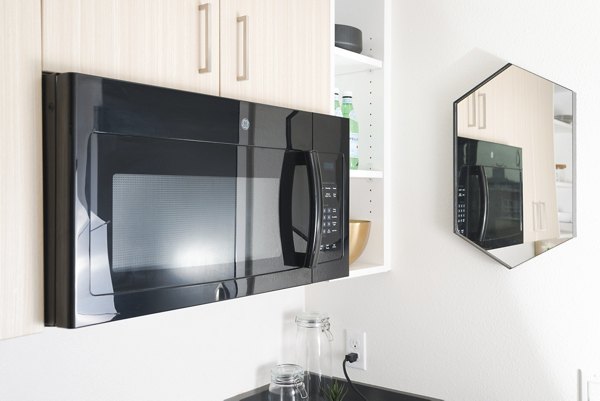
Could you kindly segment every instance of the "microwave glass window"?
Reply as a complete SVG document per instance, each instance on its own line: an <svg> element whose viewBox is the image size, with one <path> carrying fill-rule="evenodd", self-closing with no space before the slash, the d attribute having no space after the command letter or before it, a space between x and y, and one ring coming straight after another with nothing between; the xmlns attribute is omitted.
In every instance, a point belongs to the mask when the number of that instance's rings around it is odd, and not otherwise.
<svg viewBox="0 0 600 401"><path fill-rule="evenodd" d="M182 268L232 263L234 254L234 220L236 184L235 178L229 177L152 175L134 174L114 174L113 182L112 269L119 271L126 271L140 269Z"/></svg>

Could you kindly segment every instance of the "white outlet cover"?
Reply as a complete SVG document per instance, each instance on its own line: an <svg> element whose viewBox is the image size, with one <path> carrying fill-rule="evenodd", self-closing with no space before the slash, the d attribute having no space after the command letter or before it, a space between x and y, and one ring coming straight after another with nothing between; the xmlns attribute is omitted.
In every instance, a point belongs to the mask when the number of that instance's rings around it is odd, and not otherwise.
<svg viewBox="0 0 600 401"><path fill-rule="evenodd" d="M596 371L592 371L580 369L580 401L600 401L600 372Z"/></svg>
<svg viewBox="0 0 600 401"><path fill-rule="evenodd" d="M367 361L366 332L358 330L354 330L346 329L346 355L350 353L355 352L359 355L358 359L353 363L346 363L346 366L351 368L363 370L367 370Z"/></svg>

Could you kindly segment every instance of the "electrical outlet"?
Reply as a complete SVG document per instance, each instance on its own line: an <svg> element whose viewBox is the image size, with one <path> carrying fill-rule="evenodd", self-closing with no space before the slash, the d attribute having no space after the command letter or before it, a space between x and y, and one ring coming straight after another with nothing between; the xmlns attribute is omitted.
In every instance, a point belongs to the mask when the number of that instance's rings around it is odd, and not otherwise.
<svg viewBox="0 0 600 401"><path fill-rule="evenodd" d="M353 363L346 363L347 367L355 368L356 369L367 370L367 363L366 332L355 330L350 330L346 329L346 354L353 353L358 354L358 359Z"/></svg>
<svg viewBox="0 0 600 401"><path fill-rule="evenodd" d="M580 370L580 401L600 401L600 373L589 371L584 370Z"/></svg>

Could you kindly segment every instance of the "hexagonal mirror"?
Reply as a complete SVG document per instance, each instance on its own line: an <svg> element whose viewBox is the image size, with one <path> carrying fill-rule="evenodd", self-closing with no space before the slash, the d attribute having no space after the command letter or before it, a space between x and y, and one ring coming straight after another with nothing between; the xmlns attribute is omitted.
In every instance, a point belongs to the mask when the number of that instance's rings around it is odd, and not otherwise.
<svg viewBox="0 0 600 401"><path fill-rule="evenodd" d="M575 237L576 233L575 198L575 92L512 64L508 64L489 78L454 102L455 165L455 233L510 269Z"/></svg>

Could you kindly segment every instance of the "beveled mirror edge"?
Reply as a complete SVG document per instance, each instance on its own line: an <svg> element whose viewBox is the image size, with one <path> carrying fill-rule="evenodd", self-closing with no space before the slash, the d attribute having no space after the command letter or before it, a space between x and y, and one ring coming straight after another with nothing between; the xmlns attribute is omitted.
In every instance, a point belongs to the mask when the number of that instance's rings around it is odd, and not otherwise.
<svg viewBox="0 0 600 401"><path fill-rule="evenodd" d="M515 64L509 63L507 63L502 67L476 86L472 88L468 91L462 96L453 103L455 108L456 110L456 108L461 101L467 98L470 94L479 89L485 85L503 72L507 69L514 65ZM521 68L521 67L516 66L516 67Z"/></svg>
<svg viewBox="0 0 600 401"><path fill-rule="evenodd" d="M577 126L577 96L575 91L569 88L512 63L507 63L483 81L468 91L462 96L453 102L453 218L454 234L458 236L465 241L510 270L520 266L533 258L525 260L513 266L507 263L486 250L460 233L458 227L458 195L457 190L458 186L457 163L458 114L458 105L462 101L512 66L514 66L568 90L572 93L572 139L571 137L573 163L572 172L572 208L573 212L572 232L572 236L561 243L566 243L577 237L577 169L577 152L576 148ZM558 246L556 246L543 252L544 253L551 251Z"/></svg>
<svg viewBox="0 0 600 401"><path fill-rule="evenodd" d="M566 242L577 237L577 227L578 223L577 212L577 150L576 146L577 128L577 97L576 92L570 89L565 87L567 89L571 91L572 95L572 139L571 137L573 165L572 170L572 211L573 215L572 230L573 234L571 238L564 242Z"/></svg>

